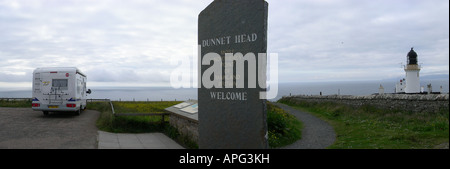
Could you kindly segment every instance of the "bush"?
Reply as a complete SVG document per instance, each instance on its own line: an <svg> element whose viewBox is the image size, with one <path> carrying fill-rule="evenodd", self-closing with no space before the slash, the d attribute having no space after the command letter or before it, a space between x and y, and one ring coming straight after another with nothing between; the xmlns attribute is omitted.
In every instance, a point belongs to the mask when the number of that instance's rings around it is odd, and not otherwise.
<svg viewBox="0 0 450 169"><path fill-rule="evenodd" d="M268 128L274 133L278 133L283 134L286 132L287 126L287 119L288 114L287 114L281 109L276 107L271 104L268 104L270 108L268 108L267 118Z"/></svg>
<svg viewBox="0 0 450 169"><path fill-rule="evenodd" d="M294 116L287 113L282 109L268 102L267 105L267 118L268 132L269 140L268 138L269 146L272 148L280 147L291 144L301 138L301 129L302 125Z"/></svg>

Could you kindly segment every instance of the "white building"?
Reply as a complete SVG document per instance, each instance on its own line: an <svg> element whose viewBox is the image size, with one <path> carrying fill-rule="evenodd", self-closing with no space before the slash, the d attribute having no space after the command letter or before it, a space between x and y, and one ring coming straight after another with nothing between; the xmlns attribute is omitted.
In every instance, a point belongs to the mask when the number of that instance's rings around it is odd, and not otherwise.
<svg viewBox="0 0 450 169"><path fill-rule="evenodd" d="M402 79L398 82L397 83L395 89L395 93L403 93L405 92L406 82L405 78Z"/></svg>
<svg viewBox="0 0 450 169"><path fill-rule="evenodd" d="M420 78L419 74L420 70L420 65L418 65L418 56L416 52L415 52L412 47L411 49L407 55L407 64L404 68L404 69L406 73L406 77L401 80L396 85L395 92L398 93L420 93L421 91L420 82Z"/></svg>

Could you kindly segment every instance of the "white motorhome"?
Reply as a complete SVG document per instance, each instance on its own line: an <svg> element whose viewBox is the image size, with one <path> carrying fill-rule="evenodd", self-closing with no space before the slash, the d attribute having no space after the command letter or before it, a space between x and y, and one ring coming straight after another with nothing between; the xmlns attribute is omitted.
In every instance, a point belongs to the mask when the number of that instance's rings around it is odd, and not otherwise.
<svg viewBox="0 0 450 169"><path fill-rule="evenodd" d="M87 104L86 100L87 94L91 93L90 89L86 90L86 83L87 79L85 74L75 67L49 67L47 68L38 68L33 71L32 98L32 109L36 111L43 111L44 115L48 115L51 112L74 112L78 115L86 108Z"/></svg>

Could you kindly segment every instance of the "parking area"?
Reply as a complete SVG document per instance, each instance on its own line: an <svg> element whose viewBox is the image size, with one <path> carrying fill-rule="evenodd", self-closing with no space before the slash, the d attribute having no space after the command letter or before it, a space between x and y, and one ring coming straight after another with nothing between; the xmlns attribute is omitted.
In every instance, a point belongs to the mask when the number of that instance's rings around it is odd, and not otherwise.
<svg viewBox="0 0 450 169"><path fill-rule="evenodd" d="M6 108L0 107L0 149L96 149L98 144L97 141L97 130L95 123L98 118L100 113L98 111L88 110L84 111L81 115L77 116L72 113L51 113L47 116L44 116L42 112L34 111L30 108Z"/></svg>

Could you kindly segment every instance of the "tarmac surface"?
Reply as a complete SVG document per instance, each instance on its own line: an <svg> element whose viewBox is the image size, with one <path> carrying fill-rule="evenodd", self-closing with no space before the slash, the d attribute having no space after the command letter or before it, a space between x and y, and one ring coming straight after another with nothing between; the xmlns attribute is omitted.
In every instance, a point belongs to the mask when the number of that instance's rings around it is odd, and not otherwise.
<svg viewBox="0 0 450 169"><path fill-rule="evenodd" d="M284 104L278 103L272 103L278 106L294 116L303 123L302 138L296 142L287 146L281 148L286 149L324 149L331 145L335 142L336 138L336 134L332 126L326 122L308 113L300 111Z"/></svg>
<svg viewBox="0 0 450 169"><path fill-rule="evenodd" d="M55 113L51 112L50 115L45 116L42 112L34 111L30 108L10 108L0 107L0 149L98 149L180 149L184 148L168 137L161 133L127 134L120 134L98 131L95 123L101 113L93 110L88 110L84 111L78 116L73 113Z"/></svg>
<svg viewBox="0 0 450 169"><path fill-rule="evenodd" d="M97 149L97 132L98 130L95 123L98 118L100 113L98 111L88 110L84 111L78 116L71 112L67 113L54 113L52 112L46 116L40 111L34 111L30 108L8 108L0 107L0 149Z"/></svg>

